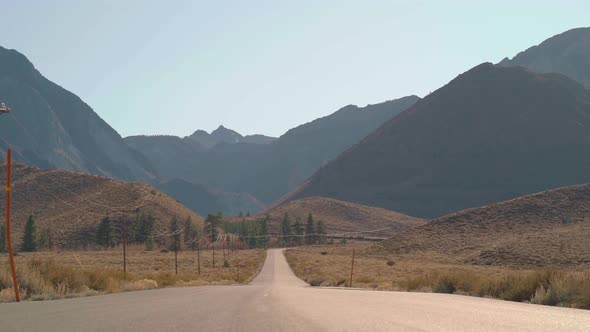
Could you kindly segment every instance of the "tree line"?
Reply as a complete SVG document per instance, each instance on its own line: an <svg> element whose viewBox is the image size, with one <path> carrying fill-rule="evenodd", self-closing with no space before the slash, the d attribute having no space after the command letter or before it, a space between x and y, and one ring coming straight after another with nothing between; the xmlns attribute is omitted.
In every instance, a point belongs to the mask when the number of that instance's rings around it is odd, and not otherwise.
<svg viewBox="0 0 590 332"><path fill-rule="evenodd" d="M19 251L24 252L30 252L42 249L49 249L53 247L53 242L48 229L44 228L37 234L37 228L35 224L35 219L33 215L30 215L27 219ZM7 252L6 235L6 227L3 223L0 227L0 252Z"/></svg>
<svg viewBox="0 0 590 332"><path fill-rule="evenodd" d="M294 223L291 219L288 213L285 213L280 226L280 237L279 242L282 246L297 245L301 245L326 244L326 231L322 221L320 220L315 222L311 213L309 213L305 226L299 217L296 217Z"/></svg>
<svg viewBox="0 0 590 332"><path fill-rule="evenodd" d="M223 222L222 227L225 233L229 233L238 235L241 242L245 243L250 248L265 248L269 246L271 241L270 228L270 218L267 214L264 219L254 220L247 220L244 218L239 222Z"/></svg>

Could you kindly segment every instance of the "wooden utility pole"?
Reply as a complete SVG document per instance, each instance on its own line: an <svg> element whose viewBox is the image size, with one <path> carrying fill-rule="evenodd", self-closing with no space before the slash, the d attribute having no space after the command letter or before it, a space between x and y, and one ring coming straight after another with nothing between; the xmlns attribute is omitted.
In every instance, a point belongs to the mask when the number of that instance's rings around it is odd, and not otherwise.
<svg viewBox="0 0 590 332"><path fill-rule="evenodd" d="M349 287L352 288L352 282L354 267L355 249L353 248L352 254L352 258L351 267L350 276Z"/></svg>
<svg viewBox="0 0 590 332"><path fill-rule="evenodd" d="M240 263L238 259L236 266L236 281L239 282L239 267Z"/></svg>
<svg viewBox="0 0 590 332"><path fill-rule="evenodd" d="M10 214L11 192L11 166L12 160L11 153L11 149L7 149L7 170L6 193L6 243L8 248L9 256L9 260L11 269L11 273L15 295L16 302L20 302L20 298L18 282L17 280L15 266L13 252L11 240L10 223Z"/></svg>

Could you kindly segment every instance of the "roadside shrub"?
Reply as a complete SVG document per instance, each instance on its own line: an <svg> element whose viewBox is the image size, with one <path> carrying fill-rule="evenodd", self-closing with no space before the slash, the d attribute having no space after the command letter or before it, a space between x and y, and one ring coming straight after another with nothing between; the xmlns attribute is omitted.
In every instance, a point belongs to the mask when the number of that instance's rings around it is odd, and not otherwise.
<svg viewBox="0 0 590 332"><path fill-rule="evenodd" d="M454 294L457 289L456 285L456 281L451 278L453 277L447 276L442 276L434 286L433 288L433 292L437 293L441 293Z"/></svg>
<svg viewBox="0 0 590 332"><path fill-rule="evenodd" d="M387 263L388 266L394 266L396 264L395 261L391 260L388 260Z"/></svg>
<svg viewBox="0 0 590 332"><path fill-rule="evenodd" d="M321 284L325 281L321 279L313 279L309 281L310 286L314 287L318 287L322 285Z"/></svg>

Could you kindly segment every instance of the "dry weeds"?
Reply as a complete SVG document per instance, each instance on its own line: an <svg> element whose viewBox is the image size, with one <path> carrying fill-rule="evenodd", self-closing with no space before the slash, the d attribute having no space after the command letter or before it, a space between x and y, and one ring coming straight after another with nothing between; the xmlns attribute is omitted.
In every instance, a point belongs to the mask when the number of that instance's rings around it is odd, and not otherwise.
<svg viewBox="0 0 590 332"><path fill-rule="evenodd" d="M363 247L357 244L355 249L361 253L355 257L353 280L353 287L379 290L414 291L452 293L483 297L487 297L522 302L590 309L590 270L520 269L508 267L471 265L459 263L440 254L422 255L413 255L379 256L363 252ZM295 274L313 286L348 286L351 266L352 246L325 246L323 247L304 247L286 250L285 255Z"/></svg>
<svg viewBox="0 0 590 332"><path fill-rule="evenodd" d="M226 257L229 267L223 268L224 262L222 250L215 250L215 268L211 249L201 251L201 275L198 272L196 252L178 252L178 275L175 274L174 253L151 252L132 250L127 252L127 275L122 272L123 262L121 250L95 251L76 251L21 253L16 257L18 281L22 299L31 300L46 300L136 290L144 290L172 286L224 285L249 282L257 275L263 264L266 254L265 250L239 250L231 253ZM0 256L0 302L15 301L6 254ZM239 263L239 281L236 277Z"/></svg>

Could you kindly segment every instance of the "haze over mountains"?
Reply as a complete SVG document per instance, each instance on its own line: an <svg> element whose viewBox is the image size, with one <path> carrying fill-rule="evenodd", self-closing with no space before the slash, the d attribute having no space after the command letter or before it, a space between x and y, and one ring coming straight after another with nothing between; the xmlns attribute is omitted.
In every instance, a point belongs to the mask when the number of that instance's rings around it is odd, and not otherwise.
<svg viewBox="0 0 590 332"><path fill-rule="evenodd" d="M198 130L186 138L197 142L206 149L209 149L220 143L226 143L230 144L239 143L267 144L273 142L276 138L259 134L243 136L236 132L221 125L210 134L203 130Z"/></svg>
<svg viewBox="0 0 590 332"><path fill-rule="evenodd" d="M422 100L412 96L364 107L347 106L330 115L294 128L278 138L256 135L245 136L222 126L210 133L200 130L187 137L167 136L134 136L123 139L79 98L43 77L23 55L13 50L0 49L0 100L6 100L15 111L0 121L0 151L12 145L17 161L44 168L55 168L79 171L120 179L149 182L200 214L221 211L231 214L256 211L288 194L279 204L298 198L321 196L390 209L414 216L427 218L555 187L589 181L588 126L589 91L581 85L561 75L533 73L560 72L583 84L587 84L590 71L590 27L567 31L498 64L483 64L465 73Z"/></svg>
<svg viewBox="0 0 590 332"><path fill-rule="evenodd" d="M305 185L292 195L292 199L315 196L324 196L369 205L378 206L419 217L434 217L471 207L478 206L551 188L590 181L590 92L577 82L558 74L535 74L521 67L500 67L487 63L478 66L459 76L448 84L426 97L411 108L388 122L357 145L318 171Z"/></svg>
<svg viewBox="0 0 590 332"><path fill-rule="evenodd" d="M271 203L299 185L318 168L363 138L386 121L414 104L419 99L416 95L361 108L351 105L345 107L330 115L292 129L274 141L257 144L240 141L230 144L239 134L221 127L210 135L218 137L223 133L226 138L210 148L201 149L193 144L195 134L183 139L177 137L157 136L134 136L125 139L128 144L149 159L163 179L178 179L226 192L248 194L265 204ZM177 197L184 202L190 201L192 197Z"/></svg>
<svg viewBox="0 0 590 332"><path fill-rule="evenodd" d="M105 122L86 104L75 95L43 77L23 55L14 50L10 50L0 47L0 100L7 101L14 111L8 116L4 116L0 122L0 156L3 160L6 149L10 144L15 154L15 160L44 168L54 168L81 171L119 179L148 181L155 178L156 174L147 159L128 147L118 133Z"/></svg>
<svg viewBox="0 0 590 332"><path fill-rule="evenodd" d="M579 28L570 30L550 38L541 43L540 45L532 47L518 54L512 59L505 58L498 64L504 66L523 66L533 71L540 73L561 73L573 79L586 86L590 86L590 27L585 28Z"/></svg>

